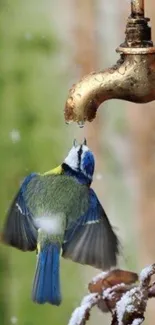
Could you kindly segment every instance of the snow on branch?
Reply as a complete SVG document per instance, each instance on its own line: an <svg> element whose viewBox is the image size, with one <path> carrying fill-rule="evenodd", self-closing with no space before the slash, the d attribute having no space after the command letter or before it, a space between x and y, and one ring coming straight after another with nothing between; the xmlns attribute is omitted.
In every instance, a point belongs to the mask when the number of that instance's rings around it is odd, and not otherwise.
<svg viewBox="0 0 155 325"><path fill-rule="evenodd" d="M80 307L76 308L72 315L68 325L85 325L86 322L89 318L89 313L91 309L97 302L99 298L99 295L95 293L92 293L83 298L82 302L81 303Z"/></svg>
<svg viewBox="0 0 155 325"><path fill-rule="evenodd" d="M155 282L151 282L151 278L155 273L155 264L148 266L142 270L138 277L138 274L133 272L116 269L101 273L94 278L92 280L88 285L89 293L82 301L80 307L76 308L72 315L68 325L85 325L89 319L91 310L95 305L104 313L111 312L112 318L111 325L139 325L143 323L144 319L144 315L147 305L148 299L155 297Z"/></svg>

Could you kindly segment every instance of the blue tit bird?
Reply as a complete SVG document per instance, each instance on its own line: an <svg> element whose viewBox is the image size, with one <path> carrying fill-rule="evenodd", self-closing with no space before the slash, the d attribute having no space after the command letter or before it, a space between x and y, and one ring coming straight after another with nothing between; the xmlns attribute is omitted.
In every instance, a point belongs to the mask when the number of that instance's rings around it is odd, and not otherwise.
<svg viewBox="0 0 155 325"><path fill-rule="evenodd" d="M116 265L119 252L119 241L108 219L106 214L93 189L90 187L93 179L95 164L93 153L89 149L85 139L81 146L75 141L66 158L60 166L43 174L33 173L26 177L13 201L7 215L3 230L3 242L23 251L37 251L37 262L32 291L32 300L37 303L41 304L48 303L55 305L61 304L61 295L59 269L60 255L79 263L93 266L99 269L106 270Z"/></svg>

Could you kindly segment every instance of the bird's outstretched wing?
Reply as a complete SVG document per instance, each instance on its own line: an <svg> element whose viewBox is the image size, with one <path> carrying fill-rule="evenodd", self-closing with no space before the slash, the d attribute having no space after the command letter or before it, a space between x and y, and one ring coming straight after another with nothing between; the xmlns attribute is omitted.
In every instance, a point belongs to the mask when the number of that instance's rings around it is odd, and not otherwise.
<svg viewBox="0 0 155 325"><path fill-rule="evenodd" d="M69 258L76 262L93 266L100 269L105 270L117 264L117 256L119 252L119 242L117 237L113 230L104 210L99 201L94 191L91 188L89 194L89 207L87 211L84 215L74 222L68 225L65 233L63 247L63 251L62 256L65 258Z"/></svg>
<svg viewBox="0 0 155 325"><path fill-rule="evenodd" d="M34 224L34 222L31 214L26 204L24 197L24 192L26 188L26 187L33 177L36 177L37 174L33 173L28 176L25 179L21 186L21 187L13 201L11 206L8 212L6 220L4 226L2 234L2 241L7 244L9 245L17 248L24 251L31 251L36 249L37 243L37 230Z"/></svg>

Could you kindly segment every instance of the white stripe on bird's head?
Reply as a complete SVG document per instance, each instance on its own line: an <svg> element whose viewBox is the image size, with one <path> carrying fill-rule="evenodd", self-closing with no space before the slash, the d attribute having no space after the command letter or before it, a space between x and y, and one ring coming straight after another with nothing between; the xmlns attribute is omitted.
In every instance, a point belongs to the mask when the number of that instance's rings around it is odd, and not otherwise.
<svg viewBox="0 0 155 325"><path fill-rule="evenodd" d="M68 165L71 169L78 172L82 172L85 176L88 176L91 180L94 172L95 162L93 154L90 150L86 144L78 145L74 143L73 147L72 147L64 161L64 163Z"/></svg>

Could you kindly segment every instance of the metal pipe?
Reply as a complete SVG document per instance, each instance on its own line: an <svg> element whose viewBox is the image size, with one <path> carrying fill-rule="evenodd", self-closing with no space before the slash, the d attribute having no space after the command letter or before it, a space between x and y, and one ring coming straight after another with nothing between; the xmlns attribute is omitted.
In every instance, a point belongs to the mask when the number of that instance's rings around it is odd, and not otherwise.
<svg viewBox="0 0 155 325"><path fill-rule="evenodd" d="M95 118L97 110L101 103L109 99L121 99L132 102L139 103L146 103L155 100L155 49L151 40L151 29L148 25L149 18L141 17L144 9L144 1L140 0L132 0L132 11L130 16L128 17L126 29L126 37L124 43L119 46L116 51L120 53L120 58L116 64L111 68L104 71L91 73L85 77L75 85L73 85L69 93L65 108L65 118L66 122L75 121L83 125L83 121L91 121ZM135 16L132 15L134 10Z"/></svg>
<svg viewBox="0 0 155 325"><path fill-rule="evenodd" d="M122 60L118 61L117 65L104 71L90 74L83 78L78 84L74 85L70 91L68 99L66 103L65 112L65 117L66 121L75 121L83 123L85 121L91 121L95 118L97 109L101 103L109 99L120 99L137 103L146 103L155 100L155 55L149 54L147 57L145 54L138 56L140 55L127 54L129 55L123 55Z"/></svg>
<svg viewBox="0 0 155 325"><path fill-rule="evenodd" d="M138 15L144 17L144 0L131 0L131 16L134 17Z"/></svg>

